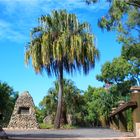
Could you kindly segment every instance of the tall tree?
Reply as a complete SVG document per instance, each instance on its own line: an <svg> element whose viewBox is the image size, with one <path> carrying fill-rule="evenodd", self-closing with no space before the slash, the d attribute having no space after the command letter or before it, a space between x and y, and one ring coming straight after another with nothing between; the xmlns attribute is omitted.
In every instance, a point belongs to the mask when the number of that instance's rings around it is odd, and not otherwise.
<svg viewBox="0 0 140 140"><path fill-rule="evenodd" d="M132 64L127 61L124 57L117 57L119 58L114 58L112 62L107 62L102 66L101 70L101 74L96 76L97 80L104 82L106 87L110 92L111 93L122 96L127 96L130 90L130 87L135 85L136 83L136 79L135 77L137 72L137 68L136 66L132 66Z"/></svg>
<svg viewBox="0 0 140 140"><path fill-rule="evenodd" d="M108 117L112 107L113 107L116 102L117 98L114 98L113 94L109 94L107 90L104 88L97 88L89 86L87 90L84 95L86 103L85 105L86 107L87 113L85 115L85 119L89 125L96 126L102 125L102 126L106 124L107 124ZM101 123L103 124L100 124Z"/></svg>
<svg viewBox="0 0 140 140"><path fill-rule="evenodd" d="M129 75L132 79L130 80L134 81L133 80L137 81L137 85L140 85L140 54L139 56L140 48L139 50L140 44L140 1L138 0L121 0L123 1L116 0L112 0L109 2L111 2L109 10L107 14L99 20L99 26L103 29L107 29L108 31L112 30L116 30L118 33L118 39L117 37L118 42L122 43L123 45L122 50L122 54L121 54L124 59L126 59L131 66L131 70Z"/></svg>
<svg viewBox="0 0 140 140"><path fill-rule="evenodd" d="M109 30L107 31L114 30L118 31L118 41L124 43L124 44L128 44L139 43L140 37L140 1L138 0L106 0L106 2L109 2L109 9L106 15L105 15L101 18L100 18L98 23L100 28L105 29ZM88 4L99 2L99 1L101 2L103 1L97 0L86 0Z"/></svg>
<svg viewBox="0 0 140 140"><path fill-rule="evenodd" d="M123 45L122 50L122 54L121 54L124 59L126 59L131 66L131 71L129 76L134 80L137 81L137 85L140 85L140 54L139 56L140 48L139 50L140 44L140 1L138 0L106 0L106 2L109 2L109 9L107 13L101 18L100 18L98 23L100 28L105 29L109 30L107 31L113 30L117 31L118 35L118 39L117 37L118 42L122 43ZM89 4L99 2L99 0L87 0L87 1Z"/></svg>
<svg viewBox="0 0 140 140"><path fill-rule="evenodd" d="M122 51L121 56L128 61L128 62L131 66L131 68L130 75L132 79L135 79L138 86L140 85L140 43L135 44L135 42L133 45L129 44L131 45L126 45L122 47Z"/></svg>
<svg viewBox="0 0 140 140"><path fill-rule="evenodd" d="M73 74L74 71L82 69L84 73L84 74L88 74L89 70L95 67L95 61L98 57L98 52L93 42L94 37L91 33L89 24L85 22L84 23L80 23L77 18L76 15L67 13L66 10L61 10L59 11L53 11L51 15L43 16L42 15L39 19L39 26L35 28L31 31L31 39L27 47L25 55L25 62L28 63L29 59L32 58L32 64L34 68L37 73L42 73L43 70L46 70L47 74L50 76L54 74L58 79L59 83L58 102L57 111L55 121L55 125L54 123L55 128L59 128L60 126L60 121L62 105L63 87L63 73L64 71L69 74Z"/></svg>
<svg viewBox="0 0 140 140"><path fill-rule="evenodd" d="M114 58L112 62L107 62L102 66L101 73L101 74L96 76L97 80L107 83L117 84L120 83L124 82L129 75L131 70L131 65L126 61L128 60L126 60L121 57L117 58Z"/></svg>
<svg viewBox="0 0 140 140"><path fill-rule="evenodd" d="M81 108L83 104L84 101L83 100L82 95L80 95L81 91L75 86L73 81L65 79L63 81L63 91L62 108L61 121L61 125L66 124L68 123L67 116L69 114L71 114L73 117L76 116L77 113L81 112ZM58 87L58 81L55 81L54 83L54 87L49 89L48 92L47 97L46 95L40 103L40 107L43 112L45 112L45 118L48 115L52 115L56 114L56 110L58 99L57 95Z"/></svg>

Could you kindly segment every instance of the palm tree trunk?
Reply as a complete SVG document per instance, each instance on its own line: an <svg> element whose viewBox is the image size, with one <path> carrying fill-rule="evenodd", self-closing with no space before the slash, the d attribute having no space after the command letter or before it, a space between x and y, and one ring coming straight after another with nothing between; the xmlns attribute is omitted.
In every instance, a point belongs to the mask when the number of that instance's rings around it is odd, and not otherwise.
<svg viewBox="0 0 140 140"><path fill-rule="evenodd" d="M59 85L58 98L58 102L56 115L54 123L54 128L57 128L55 129L60 128L61 115L62 109L62 102L63 88L63 67L62 63L60 63L59 70L59 80L58 78Z"/></svg>
<svg viewBox="0 0 140 140"><path fill-rule="evenodd" d="M67 114L66 108L65 101L64 103L64 98L62 96L62 106L61 115L61 119L60 124L63 125L67 124L67 117L66 112Z"/></svg>

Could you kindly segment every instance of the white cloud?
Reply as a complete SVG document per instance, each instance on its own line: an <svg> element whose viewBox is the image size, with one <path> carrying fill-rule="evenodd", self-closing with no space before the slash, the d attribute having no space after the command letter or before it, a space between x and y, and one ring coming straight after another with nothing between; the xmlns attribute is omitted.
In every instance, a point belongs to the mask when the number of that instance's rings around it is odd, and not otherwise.
<svg viewBox="0 0 140 140"><path fill-rule="evenodd" d="M14 42L20 42L22 40L26 40L26 37L21 33L20 32L13 29L12 28L11 24L3 20L0 20L0 40L7 39L5 40L10 40Z"/></svg>
<svg viewBox="0 0 140 140"><path fill-rule="evenodd" d="M0 0L0 2L2 2L8 4L13 4L20 3L24 4L33 5L37 3L38 3L39 0Z"/></svg>
<svg viewBox="0 0 140 140"><path fill-rule="evenodd" d="M13 11L16 10L17 5L18 6L22 6L22 7L31 11L32 9L33 11L35 7L37 11L46 9L45 11L48 11L54 9L65 9L69 10L76 9L84 9L93 10L93 9L95 10L107 8L108 4L102 0L101 1L100 3L96 4L92 4L89 6L86 4L84 0L0 0L0 3L2 3L6 5L7 9L7 11L10 11L10 13L13 9Z"/></svg>
<svg viewBox="0 0 140 140"><path fill-rule="evenodd" d="M10 15L12 15L14 13L19 11L20 8L20 11L23 11L25 15L26 14L27 14L31 12L35 8L38 6L38 2L40 1L37 0L0 0L0 4L1 4L5 7L5 11L4 12ZM20 13L22 14L23 14L23 13Z"/></svg>
<svg viewBox="0 0 140 140"><path fill-rule="evenodd" d="M30 29L37 24L37 19L40 15L50 13L50 11L54 10L55 9L66 9L71 12L76 12L76 13L80 19L85 21L85 17L90 19L91 17L90 18L91 13L96 12L100 9L106 9L108 5L106 3L102 4L100 3L93 5L88 6L88 5L85 4L84 0L0 0L0 8L2 7L3 10L2 11L0 19L0 36L2 40L4 38L15 41L25 40L30 37L29 36L28 34L30 30ZM85 11L91 12L87 14L86 15ZM27 37L24 36L27 35Z"/></svg>

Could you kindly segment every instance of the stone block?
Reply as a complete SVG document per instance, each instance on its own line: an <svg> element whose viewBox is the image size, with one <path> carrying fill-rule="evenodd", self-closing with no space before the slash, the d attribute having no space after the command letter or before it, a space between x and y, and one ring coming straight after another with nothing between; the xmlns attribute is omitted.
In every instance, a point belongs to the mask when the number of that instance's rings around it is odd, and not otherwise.
<svg viewBox="0 0 140 140"><path fill-rule="evenodd" d="M140 123L135 123L135 125L134 132L136 137L140 137Z"/></svg>

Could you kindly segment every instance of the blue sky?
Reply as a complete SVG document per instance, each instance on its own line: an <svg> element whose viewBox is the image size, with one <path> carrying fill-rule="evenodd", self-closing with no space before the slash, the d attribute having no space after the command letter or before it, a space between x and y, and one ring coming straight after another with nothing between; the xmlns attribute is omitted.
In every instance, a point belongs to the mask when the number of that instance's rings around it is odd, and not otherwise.
<svg viewBox="0 0 140 140"><path fill-rule="evenodd" d="M82 74L77 73L73 76L64 75L65 77L70 79L74 81L76 86L82 90L86 90L89 85L99 87L104 85L96 80L96 75L100 73L101 66L107 61L111 61L115 57L119 56L121 47L116 41L116 32L110 32L102 31L98 28L97 23L98 19L106 13L108 8L108 4L106 2L88 6L81 0L0 0L0 7L1 11L0 18L0 79L2 82L6 82L13 87L15 91L19 91L21 93L26 90L29 91L33 98L36 105L37 105L47 93L48 89L53 86L53 81L57 78L53 77L52 78L48 77L46 73L43 73L43 75L36 74L33 69L31 65L27 66L25 65L24 60L25 46L30 38L30 32L33 27L37 26L38 22L38 17L49 13L55 9L67 9L68 12L75 13L80 21L86 21L90 23L94 34L96 37L96 46L100 52L100 61L96 63L95 69L93 69L86 77Z"/></svg>

